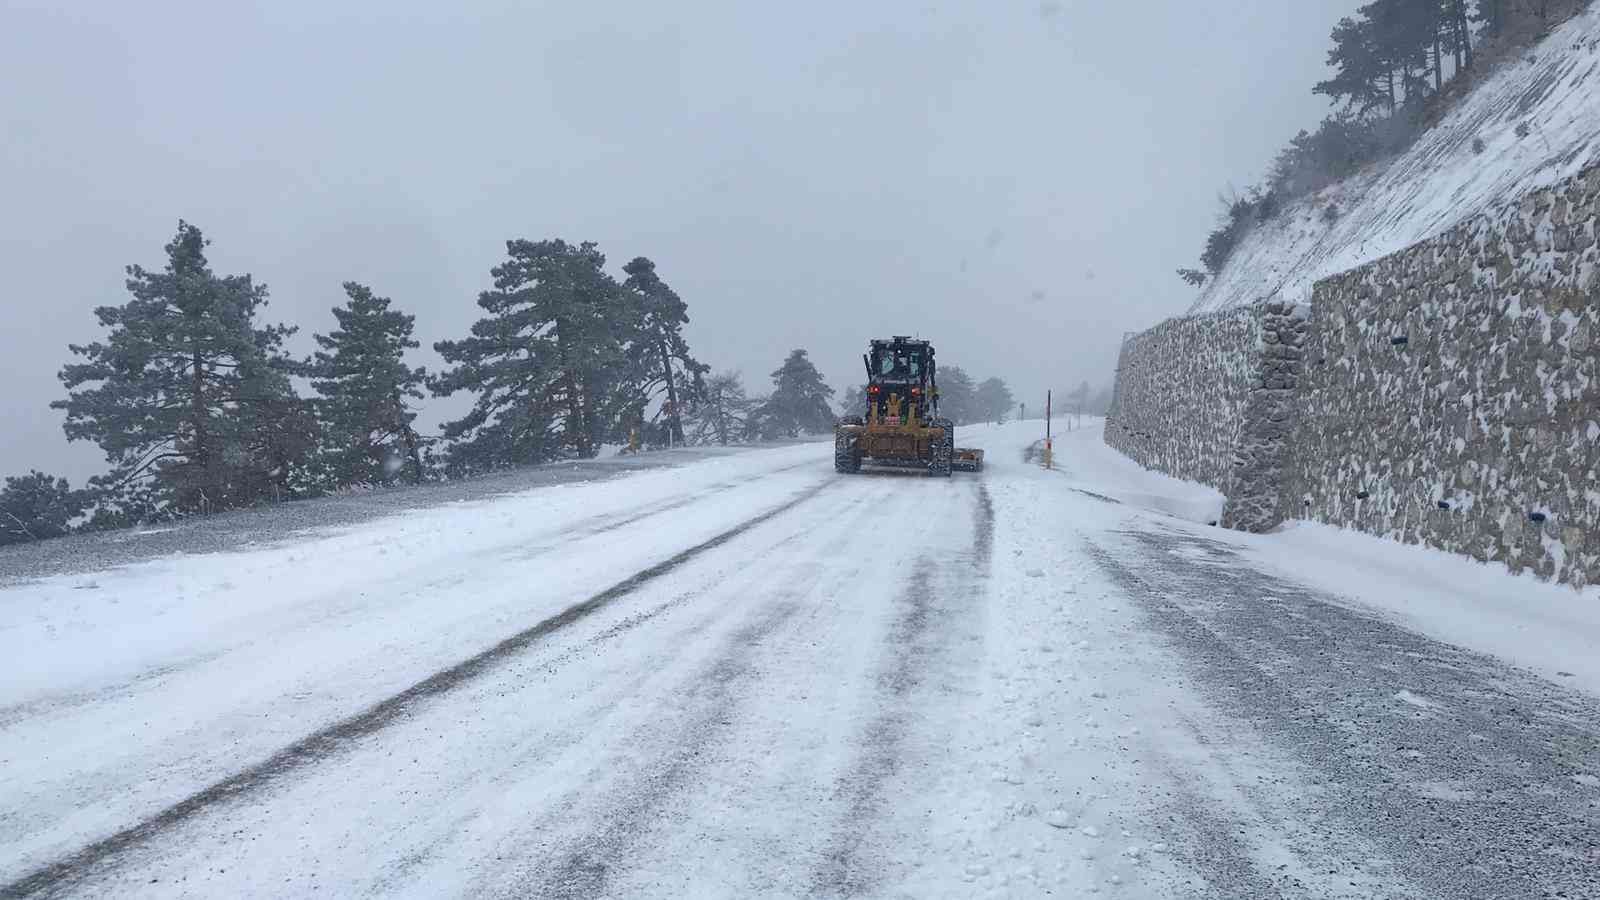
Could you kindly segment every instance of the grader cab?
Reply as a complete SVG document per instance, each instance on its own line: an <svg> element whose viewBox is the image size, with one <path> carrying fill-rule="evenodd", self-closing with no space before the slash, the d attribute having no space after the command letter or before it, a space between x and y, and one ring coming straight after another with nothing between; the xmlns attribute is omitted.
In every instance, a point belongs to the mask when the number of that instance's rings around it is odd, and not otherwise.
<svg viewBox="0 0 1600 900"><path fill-rule="evenodd" d="M863 359L867 373L865 410L838 423L835 433L835 466L838 473L858 473L864 463L926 469L930 475L948 477L954 470L981 471L983 463L983 450L954 447L954 422L939 415L934 347L929 342L897 335L887 340L873 340Z"/></svg>

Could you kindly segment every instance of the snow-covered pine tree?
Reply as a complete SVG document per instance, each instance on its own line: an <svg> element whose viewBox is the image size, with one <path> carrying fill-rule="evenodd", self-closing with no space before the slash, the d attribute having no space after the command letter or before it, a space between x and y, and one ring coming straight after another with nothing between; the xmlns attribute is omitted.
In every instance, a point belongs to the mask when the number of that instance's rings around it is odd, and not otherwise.
<svg viewBox="0 0 1600 900"><path fill-rule="evenodd" d="M345 281L346 305L332 309L339 326L327 335L313 335L321 350L315 353L308 373L322 398L318 405L326 432L330 473L338 484L379 483L402 477L414 483L423 480L422 440L412 425L416 415L407 401L424 397L425 368L407 366L404 353L420 345L412 337L415 317L390 308L390 299L374 295L366 285Z"/></svg>
<svg viewBox="0 0 1600 900"><path fill-rule="evenodd" d="M330 487L318 461L324 434L313 400L297 396L285 372L270 370L261 373L256 383L259 400L240 408L238 414L241 458L251 463L238 469L238 495L246 500L263 499L281 500L320 495Z"/></svg>
<svg viewBox="0 0 1600 900"><path fill-rule="evenodd" d="M759 433L765 438L796 437L803 433L820 433L832 430L835 418L828 400L834 393L808 358L805 349L794 349L780 368L771 373L774 389L759 411L756 422Z"/></svg>
<svg viewBox="0 0 1600 900"><path fill-rule="evenodd" d="M1005 381L998 377L991 377L979 383L975 391L975 405L981 412L983 420L997 424L1005 422L1014 402L1014 398Z"/></svg>
<svg viewBox="0 0 1600 900"><path fill-rule="evenodd" d="M1088 408L1091 413L1098 416L1104 416L1108 414L1114 398L1114 384L1103 384L1092 396Z"/></svg>
<svg viewBox="0 0 1600 900"><path fill-rule="evenodd" d="M616 432L611 402L625 358L616 320L623 306L620 285L603 271L605 258L590 241L576 246L559 239L536 242L518 239L506 242L509 260L491 270L495 287L481 294L477 303L488 314L473 324L469 338L436 342L434 348L454 367L429 379L429 387L437 397L468 389L479 395L467 416L444 425L443 434L452 441L446 458L452 471L467 472L545 461L566 454L593 458L605 436Z"/></svg>
<svg viewBox="0 0 1600 900"><path fill-rule="evenodd" d="M715 443L725 445L743 439L747 433L753 403L747 396L739 373L730 371L717 374L705 379L703 400L687 413L689 438L692 443L703 444Z"/></svg>
<svg viewBox="0 0 1600 900"><path fill-rule="evenodd" d="M51 405L67 412L64 428L69 440L91 439L101 446L113 470L92 480L126 516L149 516L242 505L282 490L289 475L284 458L302 449L275 438L298 404L286 377L298 365L282 354L282 342L296 330L279 324L256 328L255 315L267 303L267 290L248 275L218 276L211 271L203 252L207 242L197 227L180 221L176 235L165 247L168 263L161 273L130 265L126 285L132 297L125 305L98 307L96 316L109 333L105 341L69 347L86 361L65 366L59 374L70 396Z"/></svg>
<svg viewBox="0 0 1600 900"><path fill-rule="evenodd" d="M24 476L7 477L0 492L0 545L47 539L67 534L72 521L82 515L92 498L91 492L71 489L67 480L36 471Z"/></svg>
<svg viewBox="0 0 1600 900"><path fill-rule="evenodd" d="M865 417L867 409L866 392L860 383L853 382L845 389L840 402L840 414L844 417Z"/></svg>
<svg viewBox="0 0 1600 900"><path fill-rule="evenodd" d="M939 393L939 412L941 416L959 424L968 424L979 420L982 416L977 406L976 389L972 379L961 367L940 365L937 370L937 385Z"/></svg>
<svg viewBox="0 0 1600 900"><path fill-rule="evenodd" d="M659 399L662 403L662 415L672 442L684 444L683 414L703 400L705 387L704 377L710 368L692 357L681 329L688 321L685 302L657 275L654 262L644 257L636 257L622 269L628 276L623 284L635 305L634 334L629 337L628 355L633 383L632 388L641 418L645 408Z"/></svg>
<svg viewBox="0 0 1600 900"><path fill-rule="evenodd" d="M1081 420L1081 416L1088 412L1092 389L1088 381L1084 379L1076 390L1071 393L1072 413Z"/></svg>

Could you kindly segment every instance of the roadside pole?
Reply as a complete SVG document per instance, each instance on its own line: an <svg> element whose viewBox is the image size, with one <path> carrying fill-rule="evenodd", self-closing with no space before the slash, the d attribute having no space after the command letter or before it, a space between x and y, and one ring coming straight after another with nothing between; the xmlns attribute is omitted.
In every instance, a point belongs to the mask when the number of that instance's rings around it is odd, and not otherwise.
<svg viewBox="0 0 1600 900"><path fill-rule="evenodd" d="M1052 412L1052 392L1047 389L1046 414L1046 436L1043 454L1043 462L1045 469L1053 468L1053 450L1051 426Z"/></svg>

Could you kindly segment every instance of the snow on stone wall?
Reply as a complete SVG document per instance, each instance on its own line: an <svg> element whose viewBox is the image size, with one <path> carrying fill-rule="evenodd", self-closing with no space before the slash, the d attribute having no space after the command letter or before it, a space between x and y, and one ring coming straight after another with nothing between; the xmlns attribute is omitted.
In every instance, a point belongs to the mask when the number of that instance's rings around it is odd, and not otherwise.
<svg viewBox="0 0 1600 900"><path fill-rule="evenodd" d="M1221 488L1227 479L1249 394L1258 377L1261 357L1261 322L1256 308L1248 307L1199 316L1171 319L1125 340L1120 354L1114 396L1105 427L1106 442L1143 465L1182 478Z"/></svg>
<svg viewBox="0 0 1600 900"><path fill-rule="evenodd" d="M1600 212L1599 165L1556 187L1544 189L1401 252L1317 284L1299 401L1300 423L1291 440L1287 493L1298 498L1305 517L1496 561L1575 585L1600 583L1600 307L1600 256L1595 228Z"/></svg>
<svg viewBox="0 0 1600 900"><path fill-rule="evenodd" d="M1244 238L1186 315L1125 340L1106 442L1148 467L1220 488L1227 499L1222 524L1258 532L1303 516L1492 560L1575 585L1600 583L1600 274L1595 235L1600 189L1600 4L1497 70L1401 156L1293 204Z"/></svg>
<svg viewBox="0 0 1600 900"><path fill-rule="evenodd" d="M1277 300L1165 322L1124 342L1106 441L1145 466L1220 488L1227 499L1222 525L1261 532L1292 518L1307 518L1474 556L1578 586L1600 582L1600 165L1397 253L1317 283L1310 306Z"/></svg>
<svg viewBox="0 0 1600 900"><path fill-rule="evenodd" d="M1144 466L1221 489L1227 499L1221 525L1242 530L1265 531L1284 521L1288 439L1297 417L1297 394L1307 322L1305 305L1274 301L1209 314L1168 320L1123 342L1113 400L1105 425L1106 442Z"/></svg>
<svg viewBox="0 0 1600 900"><path fill-rule="evenodd" d="M1509 59L1398 157L1372 167L1336 185L1288 205L1279 216L1247 233L1217 276L1209 280L1188 313L1197 314L1274 299L1308 303L1315 283L1437 235L1511 199L1557 184L1600 161L1600 3L1562 25L1539 44Z"/></svg>
<svg viewBox="0 0 1600 900"><path fill-rule="evenodd" d="M1226 501L1221 521L1224 527L1260 533L1275 527L1294 511L1285 490L1291 468L1292 438L1300 419L1299 408L1304 346L1308 330L1307 307L1285 301L1273 301L1250 308L1258 316L1262 344L1232 454L1231 463L1222 488Z"/></svg>

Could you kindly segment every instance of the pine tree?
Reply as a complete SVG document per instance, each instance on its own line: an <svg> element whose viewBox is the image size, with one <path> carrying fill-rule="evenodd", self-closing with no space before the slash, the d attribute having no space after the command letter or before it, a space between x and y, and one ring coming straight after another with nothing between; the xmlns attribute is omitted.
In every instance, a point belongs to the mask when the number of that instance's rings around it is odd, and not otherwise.
<svg viewBox="0 0 1600 900"><path fill-rule="evenodd" d="M602 439L615 432L620 411L612 403L625 358L616 319L623 302L620 287L603 269L605 259L592 242L574 245L559 239L537 242L518 239L506 242L509 260L491 270L495 287L479 295L478 304L488 315L475 322L467 339L436 342L434 348L454 367L428 380L436 397L467 389L479 394L471 413L444 426L443 434L454 442L448 452L449 465L456 471L472 471L545 461L568 453L586 459L597 454Z"/></svg>
<svg viewBox="0 0 1600 900"><path fill-rule="evenodd" d="M1427 93L1427 76L1431 67L1436 89L1442 84L1442 57L1444 37L1451 32L1452 11L1444 5L1445 0L1375 0L1357 9L1358 18L1341 18L1332 31L1333 48L1328 52L1328 65L1337 70L1334 78L1316 84L1313 93L1324 94L1364 114L1381 105L1393 116L1402 102L1409 103Z"/></svg>
<svg viewBox="0 0 1600 900"><path fill-rule="evenodd" d="M1336 102L1343 100L1347 106L1365 113L1387 101L1393 108L1393 94L1383 89L1387 73L1378 49L1377 35L1371 20L1346 17L1337 22L1331 34L1334 45L1327 53L1327 65L1336 70L1335 76L1314 86L1312 93L1326 95Z"/></svg>
<svg viewBox="0 0 1600 900"><path fill-rule="evenodd" d="M1439 11L1434 0L1375 0L1357 10L1371 23L1373 43L1384 78L1388 109L1392 114L1402 100L1408 103L1427 91L1424 74L1428 67L1427 54L1436 37Z"/></svg>
<svg viewBox="0 0 1600 900"><path fill-rule="evenodd" d="M0 493L0 545L47 539L68 534L72 521L83 515L92 498L91 492L71 489L67 479L53 477L43 472L33 471L27 475L6 478Z"/></svg>
<svg viewBox="0 0 1600 900"><path fill-rule="evenodd" d="M803 433L820 433L832 430L834 418L828 399L835 393L823 380L804 349L794 349L780 368L771 373L774 389L762 406L756 419L756 427L763 438L796 437Z"/></svg>
<svg viewBox="0 0 1600 900"><path fill-rule="evenodd" d="M267 303L267 289L246 275L219 277L210 270L203 252L207 243L199 229L180 220L176 236L165 248L169 261L161 273L130 265L126 285L133 298L122 306L97 308L97 319L110 331L106 341L69 347L86 362L66 365L60 374L70 397L51 405L68 413L64 427L69 440L92 439L103 448L113 471L92 481L115 501L147 514L203 510L252 502L285 485L282 453L262 455L273 436L259 433L287 421L284 411L297 403L287 377L297 366L280 352L283 341L296 330L286 326L255 327L255 315Z"/></svg>
<svg viewBox="0 0 1600 900"><path fill-rule="evenodd" d="M384 482L398 474L415 483L423 478L422 441L412 424L416 416L407 401L424 397L420 387L426 380L426 370L407 366L404 353L420 345L412 336L415 317L390 308L390 299L374 295L367 286L347 281L343 286L348 299L346 305L332 310L339 327L327 335L313 335L319 347L309 370L314 388L324 397L319 405L328 435L333 475L338 484Z"/></svg>
<svg viewBox="0 0 1600 900"><path fill-rule="evenodd" d="M1072 392L1071 397L1074 415L1080 419L1087 412L1092 389L1088 381L1084 379L1076 390Z"/></svg>
<svg viewBox="0 0 1600 900"><path fill-rule="evenodd" d="M636 257L622 269L628 276L623 285L635 303L634 333L630 336L628 352L633 383L628 388L636 405L635 414L642 418L645 406L662 399L661 412L671 443L684 444L683 414L704 398L704 376L710 369L692 357L681 329L688 321L686 303L656 274L654 262L644 257Z"/></svg>
<svg viewBox="0 0 1600 900"><path fill-rule="evenodd" d="M864 387L859 383L853 382L846 389L840 401L840 409L842 417L865 417L867 408L867 397Z"/></svg>
<svg viewBox="0 0 1600 900"><path fill-rule="evenodd" d="M279 500L320 495L330 487L316 462L323 443L323 430L313 400L296 396L287 377L279 372L265 380L262 399L243 408L239 412L242 456L253 464L238 469L240 497Z"/></svg>
<svg viewBox="0 0 1600 900"><path fill-rule="evenodd" d="M976 404L985 420L997 424L1004 423L1014 403L1014 399L1011 391L1003 379L996 377L991 377L980 383L976 389Z"/></svg>
<svg viewBox="0 0 1600 900"><path fill-rule="evenodd" d="M1088 407L1091 414L1101 416L1108 415L1114 398L1114 384L1103 384L1095 393L1091 399Z"/></svg>
<svg viewBox="0 0 1600 900"><path fill-rule="evenodd" d="M983 414L977 403L975 386L971 377L960 367L952 365L942 365L937 368L938 407L940 415L958 424L967 424L980 420Z"/></svg>

